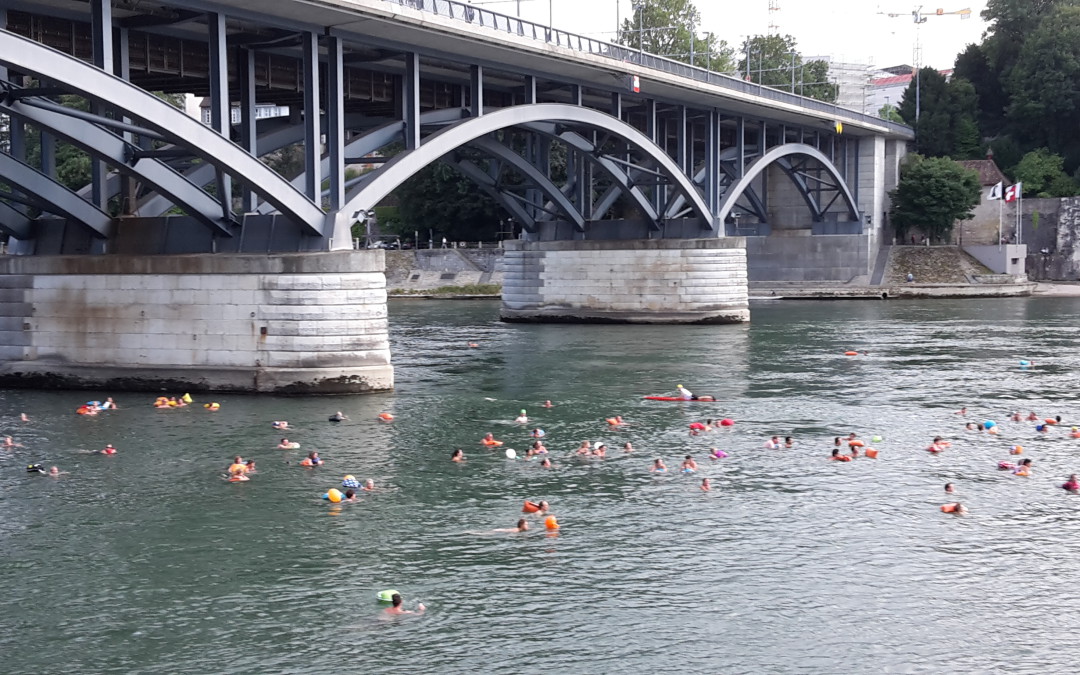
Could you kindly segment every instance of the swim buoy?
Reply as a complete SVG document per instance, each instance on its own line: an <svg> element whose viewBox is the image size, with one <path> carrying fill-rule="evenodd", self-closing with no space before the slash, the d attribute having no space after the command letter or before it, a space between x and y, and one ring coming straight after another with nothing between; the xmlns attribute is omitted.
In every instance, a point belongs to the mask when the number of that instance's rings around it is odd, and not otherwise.
<svg viewBox="0 0 1080 675"><path fill-rule="evenodd" d="M314 466L314 465L311 459L307 458L305 458L298 463L300 464L298 465L307 467Z"/></svg>
<svg viewBox="0 0 1080 675"><path fill-rule="evenodd" d="M734 420L733 420L729 418L725 418L720 421L720 425L725 427L732 426L735 424Z"/></svg>
<svg viewBox="0 0 1080 675"><path fill-rule="evenodd" d="M545 517L545 528L548 530L558 530L560 526L559 525L555 516L554 515Z"/></svg>
<svg viewBox="0 0 1080 675"><path fill-rule="evenodd" d="M378 415L378 419L379 419L385 422L390 422L394 420L394 416L387 412L383 412Z"/></svg>
<svg viewBox="0 0 1080 675"><path fill-rule="evenodd" d="M397 590L389 589L391 590L387 590L379 591L376 595L378 602L389 603L393 603L393 595L401 595Z"/></svg>
<svg viewBox="0 0 1080 675"><path fill-rule="evenodd" d="M954 513L958 512L959 507L959 503L953 503L951 504L945 504L940 507L942 512L947 513Z"/></svg>
<svg viewBox="0 0 1080 675"><path fill-rule="evenodd" d="M846 356L857 356L859 352L853 351L845 351L844 354Z"/></svg>
<svg viewBox="0 0 1080 675"><path fill-rule="evenodd" d="M837 455L832 458L836 461L847 462L852 461L852 457L845 455Z"/></svg>
<svg viewBox="0 0 1080 675"><path fill-rule="evenodd" d="M617 426L621 423L615 418L608 418L605 420L609 425L613 426Z"/></svg>
<svg viewBox="0 0 1080 675"><path fill-rule="evenodd" d="M181 398L181 400L185 403L189 404L193 402L193 400L190 394L189 393L185 393Z"/></svg>
<svg viewBox="0 0 1080 675"><path fill-rule="evenodd" d="M864 447L865 443L863 441L856 439L848 441L849 447Z"/></svg>
<svg viewBox="0 0 1080 675"><path fill-rule="evenodd" d="M1050 425L1055 425L1057 424L1057 420L1052 418L1046 418L1048 419L1044 419L1045 424Z"/></svg>
<svg viewBox="0 0 1080 675"><path fill-rule="evenodd" d="M343 498L343 494L337 488L333 488L327 491L327 498L330 502L335 503L341 502Z"/></svg>
<svg viewBox="0 0 1080 675"><path fill-rule="evenodd" d="M502 446L504 442L492 439L490 440L485 439L481 441L485 446L493 447Z"/></svg>
<svg viewBox="0 0 1080 675"><path fill-rule="evenodd" d="M1019 445L1015 445L1010 447L1010 454L1017 455L1023 454L1023 447Z"/></svg>
<svg viewBox="0 0 1080 675"><path fill-rule="evenodd" d="M878 457L878 450L871 448L866 448L864 452L865 457L875 459Z"/></svg>
<svg viewBox="0 0 1080 675"><path fill-rule="evenodd" d="M204 408L209 409L207 410L215 411L220 409L220 404L216 402L204 404Z"/></svg>
<svg viewBox="0 0 1080 675"><path fill-rule="evenodd" d="M76 409L76 413L80 415L84 415L89 414L91 409L88 406L84 405Z"/></svg>
<svg viewBox="0 0 1080 675"><path fill-rule="evenodd" d="M522 509L522 513L536 513L541 510L541 506L528 500L525 500Z"/></svg>

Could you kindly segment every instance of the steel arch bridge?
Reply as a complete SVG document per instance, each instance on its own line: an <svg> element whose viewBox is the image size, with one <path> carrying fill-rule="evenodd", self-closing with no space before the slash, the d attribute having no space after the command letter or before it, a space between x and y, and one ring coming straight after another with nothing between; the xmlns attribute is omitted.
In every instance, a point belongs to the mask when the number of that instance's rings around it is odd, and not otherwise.
<svg viewBox="0 0 1080 675"><path fill-rule="evenodd" d="M861 139L879 132L841 135L807 111L726 109L720 100L629 92L621 77L601 83L551 75L484 57L450 59L443 46L426 50L401 38L410 10L361 7L390 4L367 0L340 12L369 21L366 30L297 23L270 11L255 13L238 5L184 0L144 7L105 0L44 2L12 0L0 12L0 117L9 134L0 157L0 229L12 239L12 251L28 253L295 251L351 248L351 225L433 161L449 164L492 197L529 239L712 237L730 234L734 225L771 222L771 201L796 196L805 206L805 222L844 221L862 227L858 182ZM65 143L92 158L92 183L74 190L63 184L56 168L56 144ZM162 100L159 93L199 93L209 109L207 124ZM288 176L271 169L263 159L289 148L300 148L303 166ZM288 116L259 120L260 105L287 103ZM395 38L384 37L379 26L395 28ZM356 176L347 170L352 164L367 167ZM32 138L39 138L37 152L27 152ZM89 104L74 107L64 96Z"/></svg>

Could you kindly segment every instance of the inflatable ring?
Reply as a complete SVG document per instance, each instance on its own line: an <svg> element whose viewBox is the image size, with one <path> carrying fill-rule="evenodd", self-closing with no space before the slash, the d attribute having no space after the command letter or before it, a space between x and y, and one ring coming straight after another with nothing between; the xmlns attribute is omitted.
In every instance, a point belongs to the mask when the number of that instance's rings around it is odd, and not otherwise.
<svg viewBox="0 0 1080 675"><path fill-rule="evenodd" d="M387 590L379 591L376 595L378 602L391 603L393 602L393 595L400 595L398 591L391 589Z"/></svg>

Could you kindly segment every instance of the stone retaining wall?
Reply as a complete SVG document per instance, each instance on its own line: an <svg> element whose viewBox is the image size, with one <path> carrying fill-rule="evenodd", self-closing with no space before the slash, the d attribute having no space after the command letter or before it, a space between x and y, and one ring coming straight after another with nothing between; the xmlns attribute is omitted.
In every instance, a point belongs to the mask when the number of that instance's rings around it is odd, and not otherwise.
<svg viewBox="0 0 1080 675"><path fill-rule="evenodd" d="M387 327L386 294L382 250L348 252L258 255L129 256L14 256L0 259L0 384L15 386L171 390L210 390L294 393L338 393L390 389L393 385Z"/></svg>
<svg viewBox="0 0 1080 675"><path fill-rule="evenodd" d="M502 319L509 321L655 323L733 323L749 321L745 248L743 238L600 241L505 242Z"/></svg>

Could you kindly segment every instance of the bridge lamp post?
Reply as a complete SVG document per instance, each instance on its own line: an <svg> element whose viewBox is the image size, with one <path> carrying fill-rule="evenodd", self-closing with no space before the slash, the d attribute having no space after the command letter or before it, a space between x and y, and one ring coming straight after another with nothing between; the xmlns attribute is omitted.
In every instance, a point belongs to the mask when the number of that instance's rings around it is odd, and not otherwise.
<svg viewBox="0 0 1080 675"><path fill-rule="evenodd" d="M639 53L643 53L643 11L646 6L646 2L643 0L634 0L632 4L632 8L638 14L639 32Z"/></svg>
<svg viewBox="0 0 1080 675"><path fill-rule="evenodd" d="M360 210L353 213L353 220L356 221L363 220L365 227L365 248L370 248L372 241L372 221L375 215L375 210Z"/></svg>

